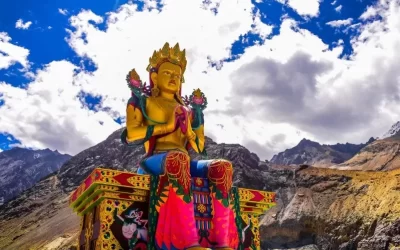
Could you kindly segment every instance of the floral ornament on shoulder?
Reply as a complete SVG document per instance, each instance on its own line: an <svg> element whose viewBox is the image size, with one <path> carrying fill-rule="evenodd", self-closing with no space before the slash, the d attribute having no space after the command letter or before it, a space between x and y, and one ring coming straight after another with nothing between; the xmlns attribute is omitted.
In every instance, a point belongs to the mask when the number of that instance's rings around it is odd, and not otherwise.
<svg viewBox="0 0 400 250"><path fill-rule="evenodd" d="M188 105L189 105L194 109L204 111L202 110L206 109L208 102L207 104L207 99L204 94L200 89L195 89L190 96L185 98L185 104Z"/></svg>
<svg viewBox="0 0 400 250"><path fill-rule="evenodd" d="M184 101L186 105L191 107L193 112L194 112L194 119L192 123L192 130L196 130L200 128L200 126L204 124L204 119L203 110L206 109L207 105L207 99L204 94L200 89L195 89L192 94L188 97L186 96Z"/></svg>
<svg viewBox="0 0 400 250"><path fill-rule="evenodd" d="M128 86L131 90L134 95L138 97L142 97L143 93L145 96L149 96L150 94L150 86L149 86L145 83L143 84L140 78L135 69L132 69L128 74L126 78L126 80L128 84Z"/></svg>

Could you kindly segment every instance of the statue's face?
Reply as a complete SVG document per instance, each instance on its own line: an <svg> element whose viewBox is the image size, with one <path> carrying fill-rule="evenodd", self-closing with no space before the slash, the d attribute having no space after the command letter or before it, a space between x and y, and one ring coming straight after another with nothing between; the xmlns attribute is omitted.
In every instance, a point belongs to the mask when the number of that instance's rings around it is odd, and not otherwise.
<svg viewBox="0 0 400 250"><path fill-rule="evenodd" d="M158 70L158 73L153 73L152 77L153 83L157 83L157 87L162 91L160 92L176 93L180 89L182 78L182 69L177 65L173 64L169 62L162 63Z"/></svg>

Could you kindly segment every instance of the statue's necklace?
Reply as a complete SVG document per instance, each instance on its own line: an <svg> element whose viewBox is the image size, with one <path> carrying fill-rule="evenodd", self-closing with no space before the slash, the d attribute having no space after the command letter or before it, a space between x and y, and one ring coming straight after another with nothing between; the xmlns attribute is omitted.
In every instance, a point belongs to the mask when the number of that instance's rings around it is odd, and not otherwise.
<svg viewBox="0 0 400 250"><path fill-rule="evenodd" d="M171 110L170 109L166 110L165 106L166 106L170 107L174 109L178 104L175 100L171 100L166 98L160 97L160 99L156 98L156 102L160 109L163 110L164 113L166 113Z"/></svg>

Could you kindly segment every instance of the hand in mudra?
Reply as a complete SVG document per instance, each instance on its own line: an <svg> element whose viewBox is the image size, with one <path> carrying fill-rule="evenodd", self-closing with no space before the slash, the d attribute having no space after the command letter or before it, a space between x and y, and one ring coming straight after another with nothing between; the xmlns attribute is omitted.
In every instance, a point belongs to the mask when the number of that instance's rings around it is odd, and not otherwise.
<svg viewBox="0 0 400 250"><path fill-rule="evenodd" d="M169 118L166 125L167 131L168 132L172 132L174 131L179 127L184 135L187 133L189 126L191 130L190 119L189 120L190 115L190 112L186 107L182 106L177 106L171 116Z"/></svg>
<svg viewBox="0 0 400 250"><path fill-rule="evenodd" d="M185 134L189 141L194 140L195 140L196 136L192 129L190 118L191 115L190 110L183 106L179 106L175 109L174 114L176 122L177 120L177 125L181 130L183 134Z"/></svg>
<svg viewBox="0 0 400 250"><path fill-rule="evenodd" d="M195 132L194 134L194 132L191 128L191 130L188 130L186 134L186 136L189 141L193 141L195 140L197 136Z"/></svg>
<svg viewBox="0 0 400 250"><path fill-rule="evenodd" d="M179 126L178 123L178 118L176 114L176 112L173 112L169 118L166 125L166 132L170 133L176 130L177 126Z"/></svg>

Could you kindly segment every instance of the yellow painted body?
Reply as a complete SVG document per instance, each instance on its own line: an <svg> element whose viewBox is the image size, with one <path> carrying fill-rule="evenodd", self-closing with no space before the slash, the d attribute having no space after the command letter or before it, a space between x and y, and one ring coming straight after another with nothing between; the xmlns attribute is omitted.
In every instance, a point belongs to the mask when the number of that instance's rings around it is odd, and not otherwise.
<svg viewBox="0 0 400 250"><path fill-rule="evenodd" d="M127 141L130 142L145 138L148 125L155 125L153 134L154 136L172 132L173 133L156 140L155 151L165 151L177 149L186 152L185 146L188 141L196 152L204 150L204 124L194 131L191 126L192 120L189 121L187 134L183 134L179 128L173 132L175 120L176 108L180 106L185 106L181 99L180 91L181 91L183 75L186 65L186 60L183 53L178 55L179 60L174 60L173 55L162 59L161 55L156 56L157 60L149 59L152 66L158 68L157 72L152 72L150 77L154 85L153 90L157 88L157 94L147 99L145 110L150 119L164 124L157 124L144 118L141 110L129 104L126 111L127 115L126 123L127 133ZM145 142L145 151L148 152L149 146L149 142ZM199 142L199 147L197 148L195 141L196 134Z"/></svg>
<svg viewBox="0 0 400 250"><path fill-rule="evenodd" d="M128 79L133 93L139 102L130 100L126 112L126 142L130 143L135 141L148 140L150 135L155 138L154 153L177 150L187 152L186 147L188 142L196 152L200 153L204 152L204 123L200 118L207 102L205 96L199 89L195 90L190 98L190 109L182 100L181 91L186 65L185 51L180 51L178 44L171 48L167 42L162 49L154 53L150 60L149 70L151 96L146 91L146 99L139 99L143 96L135 91L141 88L140 79L135 70L130 71ZM70 203L76 213L83 217L78 249L133 249L139 236L145 238L144 231L149 232L153 237L156 233L154 227L146 229L135 227L141 223L129 221L140 212L145 221L156 218L154 214L157 204L152 200L156 189L155 180L151 176L113 170L96 168L92 173L71 196ZM237 216L241 216L247 231L242 232L252 243L251 249L256 250L260 249L260 245L258 223L259 217L275 204L274 194L268 192L231 187L232 179L232 167L229 162L230 169L212 165L224 174L219 180L229 176L230 180L224 180L230 188L226 191L230 208ZM199 211L205 212L208 200L207 196L212 196L211 192L202 190L202 194L197 196ZM182 177L182 181L193 189L198 182L205 183L210 179L197 177L186 178ZM196 129L192 128L193 117L191 108L196 111ZM144 145L147 153L151 153L150 142L146 141ZM236 217L235 223L241 226L240 218ZM154 240L149 249L153 249ZM121 213L127 211L123 218ZM132 236L133 231L138 235ZM219 208L220 212L226 208ZM178 115L180 120L176 123ZM181 207L189 209L186 205ZM176 124L181 127L176 129ZM180 159L181 163L186 159ZM179 167L180 171L185 168Z"/></svg>

